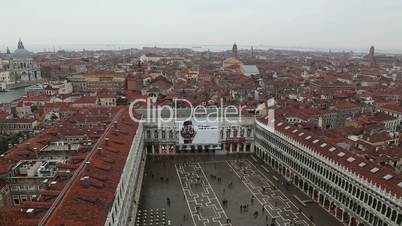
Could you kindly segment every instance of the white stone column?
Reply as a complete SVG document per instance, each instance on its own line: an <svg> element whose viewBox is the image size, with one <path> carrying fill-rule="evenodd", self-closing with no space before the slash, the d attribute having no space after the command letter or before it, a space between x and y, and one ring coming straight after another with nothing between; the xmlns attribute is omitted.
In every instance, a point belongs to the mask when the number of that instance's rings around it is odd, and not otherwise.
<svg viewBox="0 0 402 226"><path fill-rule="evenodd" d="M341 209L342 213L341 214L341 221L343 224L344 220L344 211L345 210Z"/></svg>

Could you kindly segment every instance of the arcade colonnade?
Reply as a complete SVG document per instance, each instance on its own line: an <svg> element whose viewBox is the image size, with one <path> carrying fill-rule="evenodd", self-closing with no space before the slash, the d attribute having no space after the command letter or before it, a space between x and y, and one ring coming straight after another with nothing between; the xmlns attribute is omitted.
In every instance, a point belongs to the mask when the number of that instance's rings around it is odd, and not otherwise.
<svg viewBox="0 0 402 226"><path fill-rule="evenodd" d="M343 174L337 169L333 169L328 165L320 161L284 139L269 131L257 124L255 138L255 152L258 157L286 178L286 180L296 186L318 204L344 224L350 226L370 225L381 226L401 225L402 221L402 212L400 206L386 199L362 184Z"/></svg>

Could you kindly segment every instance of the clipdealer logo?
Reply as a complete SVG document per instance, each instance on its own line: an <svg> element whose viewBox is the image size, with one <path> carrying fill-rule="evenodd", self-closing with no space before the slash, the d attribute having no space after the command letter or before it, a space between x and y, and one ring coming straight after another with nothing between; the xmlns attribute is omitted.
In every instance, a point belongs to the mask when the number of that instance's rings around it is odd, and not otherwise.
<svg viewBox="0 0 402 226"><path fill-rule="evenodd" d="M158 105L150 98L140 98L142 99L137 99L130 103L129 110L130 118L135 122L157 123L160 128L163 124L190 121L194 121L200 124L205 123L218 123L222 122L231 123L237 123L242 122L242 112L248 109L246 105L231 105L225 106L222 98L220 101L219 106L210 106L198 105L194 106L189 100L185 99L175 98L171 105ZM139 110L141 114L135 114L135 110ZM184 111L186 114L182 115Z"/></svg>

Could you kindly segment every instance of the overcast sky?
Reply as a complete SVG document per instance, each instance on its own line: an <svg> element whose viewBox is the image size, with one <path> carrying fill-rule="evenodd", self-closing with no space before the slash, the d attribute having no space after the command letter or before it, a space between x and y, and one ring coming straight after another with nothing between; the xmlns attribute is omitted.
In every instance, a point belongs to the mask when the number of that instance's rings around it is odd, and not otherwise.
<svg viewBox="0 0 402 226"><path fill-rule="evenodd" d="M188 45L217 45L237 43L241 45L260 45L298 47L344 48L368 48L373 45L380 49L402 50L402 0L237 0L1 0L0 21L0 48L7 46L15 50L18 37L22 38L26 47L41 44L49 45L78 44L124 44L147 45L179 44Z"/></svg>

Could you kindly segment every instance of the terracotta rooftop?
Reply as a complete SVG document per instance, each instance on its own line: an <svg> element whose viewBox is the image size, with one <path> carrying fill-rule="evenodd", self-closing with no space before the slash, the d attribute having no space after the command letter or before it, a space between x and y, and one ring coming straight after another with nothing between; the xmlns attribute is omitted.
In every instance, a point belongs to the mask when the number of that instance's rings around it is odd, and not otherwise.
<svg viewBox="0 0 402 226"><path fill-rule="evenodd" d="M402 179L402 175L397 174L393 171L371 162L349 151L344 150L336 145L324 142L315 134L284 122L276 122L275 126L275 130L283 134L301 144L311 149L315 153L329 159L338 165L338 167L343 167L356 176L373 184L373 186L382 187L379 191L385 193L385 190L397 198L402 198L402 190L401 185ZM266 119L261 120L261 122L266 123ZM386 175L390 175L390 178L386 177ZM372 170L378 167L378 170ZM353 161L349 160L353 159Z"/></svg>
<svg viewBox="0 0 402 226"><path fill-rule="evenodd" d="M401 113L402 113L402 106L397 105L393 104L388 104L381 107L388 110L390 110L395 111Z"/></svg>
<svg viewBox="0 0 402 226"><path fill-rule="evenodd" d="M24 102L47 102L51 100L53 98L50 96L46 95L43 95L39 96L31 96L23 97L21 100Z"/></svg>
<svg viewBox="0 0 402 226"><path fill-rule="evenodd" d="M127 157L130 150L131 144L136 132L137 124L132 121L129 117L127 109L123 109L115 116L116 127L109 127L105 134L91 152L88 159L82 163L82 168L77 169L77 173L72 182L70 187L66 191L59 203L55 204L53 211L45 225L87 225L88 221L93 225L102 225L106 222L107 215L113 203L116 190Z"/></svg>
<svg viewBox="0 0 402 226"><path fill-rule="evenodd" d="M82 96L73 103L82 104L95 104L97 99L97 97L95 96Z"/></svg>
<svg viewBox="0 0 402 226"><path fill-rule="evenodd" d="M382 112L379 112L377 113L370 119L375 121L378 122L382 122L386 121L395 120L396 118L387 114L386 114Z"/></svg>
<svg viewBox="0 0 402 226"><path fill-rule="evenodd" d="M350 102L342 102L344 103L339 103L335 105L335 108L339 110L349 109L353 109L360 108L361 106L357 104Z"/></svg>
<svg viewBox="0 0 402 226"><path fill-rule="evenodd" d="M86 77L120 77L124 78L127 77L127 74L123 73L119 73L110 71L98 71L94 72L89 72L83 75Z"/></svg>

